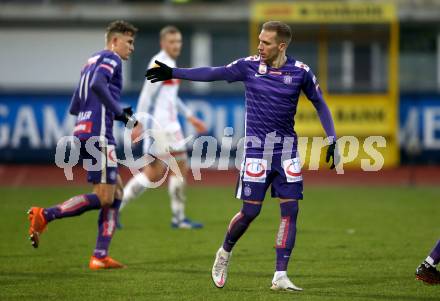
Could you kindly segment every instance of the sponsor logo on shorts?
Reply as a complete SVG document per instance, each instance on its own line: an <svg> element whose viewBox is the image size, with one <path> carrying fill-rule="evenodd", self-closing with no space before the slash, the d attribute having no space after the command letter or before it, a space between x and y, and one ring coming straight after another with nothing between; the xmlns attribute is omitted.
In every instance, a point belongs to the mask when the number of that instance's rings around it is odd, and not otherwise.
<svg viewBox="0 0 440 301"><path fill-rule="evenodd" d="M243 165L244 170L243 181L252 182L265 182L266 178L267 162L267 160L254 158L246 158L246 160L244 166Z"/></svg>
<svg viewBox="0 0 440 301"><path fill-rule="evenodd" d="M286 176L287 182L291 183L294 182L299 182L303 180L301 170L301 166L300 159L298 158L294 158L283 161L283 168Z"/></svg>
<svg viewBox="0 0 440 301"><path fill-rule="evenodd" d="M117 167L118 163L118 162L115 150L115 146L113 145L108 145L107 148L107 166L110 167Z"/></svg>
<svg viewBox="0 0 440 301"><path fill-rule="evenodd" d="M93 124L92 121L83 121L85 122L80 122L75 126L73 132L75 133L73 134L91 133Z"/></svg>

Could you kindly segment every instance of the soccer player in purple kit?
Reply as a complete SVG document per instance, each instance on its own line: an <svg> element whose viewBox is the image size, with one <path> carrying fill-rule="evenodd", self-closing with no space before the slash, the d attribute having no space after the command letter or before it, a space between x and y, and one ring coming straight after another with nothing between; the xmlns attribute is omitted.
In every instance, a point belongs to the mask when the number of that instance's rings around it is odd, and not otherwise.
<svg viewBox="0 0 440 301"><path fill-rule="evenodd" d="M100 209L98 224L98 235L95 249L89 263L90 269L121 268L125 266L108 256L108 249L115 230L119 207L121 203L123 188L122 181L118 173L113 132L113 120L118 120L129 126L134 126L136 122L131 107L122 109L118 102L120 98L122 87L122 60L127 60L134 50L134 37L138 29L126 21L114 21L109 24L106 31L106 46L104 50L94 53L89 59L81 71L80 81L73 95L70 107L70 113L78 116L74 130L74 136L80 140L80 157L86 162L91 163L96 167L87 169L88 173L87 180L94 185L92 193L75 196L64 202L49 208L33 207L27 212L30 223L29 234L33 247L38 248L41 235L49 223L56 219L77 216L87 211Z"/></svg>
<svg viewBox="0 0 440 301"><path fill-rule="evenodd" d="M281 220L276 240L276 266L271 289L275 290L296 291L303 290L291 282L287 275L287 268L291 253L295 243L298 209L298 200L303 198L303 185L300 162L297 153L297 138L294 128L294 120L301 89L315 107L330 142L327 152L326 161L332 160L331 168L335 167L335 155L336 135L331 114L324 100L316 78L308 66L285 54L292 37L290 26L278 21L269 21L264 24L260 33L258 49L259 55L237 60L225 67L207 67L186 69L178 68L171 68L160 62L158 67L147 70L146 77L153 82L176 78L197 81L206 81L225 80L229 82L242 81L245 86L246 111L245 124L246 141L242 166L237 186L236 197L243 200L242 208L231 220L222 246L217 252L212 271L212 278L216 287L221 288L226 284L228 266L234 246L260 212L266 191L271 184L271 196L280 200Z"/></svg>
<svg viewBox="0 0 440 301"><path fill-rule="evenodd" d="M429 255L422 264L420 264L416 270L416 279L432 285L440 285L440 272L436 268L437 264L439 264L440 260L440 239L434 248Z"/></svg>

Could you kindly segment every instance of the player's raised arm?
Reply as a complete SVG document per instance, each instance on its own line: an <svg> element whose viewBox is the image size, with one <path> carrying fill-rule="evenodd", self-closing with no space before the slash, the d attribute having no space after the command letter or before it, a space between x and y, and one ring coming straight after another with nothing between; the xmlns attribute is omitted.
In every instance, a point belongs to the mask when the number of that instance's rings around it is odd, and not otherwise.
<svg viewBox="0 0 440 301"><path fill-rule="evenodd" d="M227 66L215 67L184 68L172 68L159 61L154 61L159 67L148 69L145 75L147 79L153 83L155 82L168 80L174 78L196 81L206 82L224 80L230 82L243 80L244 77L240 69L236 63L237 61Z"/></svg>
<svg viewBox="0 0 440 301"><path fill-rule="evenodd" d="M319 118L328 138L330 139L331 143L327 151L326 162L328 162L332 159L331 169L335 168L335 149L337 136L336 135L334 124L331 113L326 103L323 98L321 90L317 81L316 77L308 66L305 70L304 82L302 88L307 97L313 104L318 114Z"/></svg>
<svg viewBox="0 0 440 301"><path fill-rule="evenodd" d="M176 103L179 113L181 113L185 118L189 118L189 117L193 116L193 113L189 107L183 102L181 98L177 96L176 99Z"/></svg>
<svg viewBox="0 0 440 301"><path fill-rule="evenodd" d="M181 113L187 119L196 130L199 134L207 132L207 128L205 123L200 119L195 116L194 115L190 108L184 103L180 97L176 97L176 103L179 113Z"/></svg>

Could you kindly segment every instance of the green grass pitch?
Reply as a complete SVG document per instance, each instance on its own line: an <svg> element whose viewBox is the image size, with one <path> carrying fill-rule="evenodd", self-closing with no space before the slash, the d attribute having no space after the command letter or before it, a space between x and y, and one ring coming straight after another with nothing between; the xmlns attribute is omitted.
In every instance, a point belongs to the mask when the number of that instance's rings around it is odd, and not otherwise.
<svg viewBox="0 0 440 301"><path fill-rule="evenodd" d="M241 300L409 300L440 300L440 286L427 286L415 280L414 273L417 266L429 252L440 235L440 188L322 188L306 187L305 198L300 204L299 224L296 244L288 273L295 284L304 288L304 292L294 293L273 292L269 290L274 268L274 245L279 219L279 208L276 200L266 199L262 212L236 246L231 262L228 281L224 289L216 289L211 282L210 272L215 252L222 242L229 219L241 208L241 202L233 198L233 188L189 187L187 215L205 223L205 229L193 231L171 229L168 195L165 189L151 190L125 208L122 214L123 230L116 232L110 252L113 257L128 265L127 270L89 271L87 265L94 246L97 228L97 211L86 213L79 217L54 221L42 237L39 249L33 249L27 239L28 224L25 212L32 205L50 206L73 195L86 192L86 188L0 188L1 231L0 240L0 300Z"/></svg>

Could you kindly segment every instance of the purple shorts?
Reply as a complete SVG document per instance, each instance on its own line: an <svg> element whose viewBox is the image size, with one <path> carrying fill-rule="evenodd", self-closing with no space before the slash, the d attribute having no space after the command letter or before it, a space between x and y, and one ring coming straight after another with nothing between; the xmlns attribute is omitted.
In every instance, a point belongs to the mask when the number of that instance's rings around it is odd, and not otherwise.
<svg viewBox="0 0 440 301"><path fill-rule="evenodd" d="M83 162L83 166L87 171L87 181L94 184L104 183L105 184L116 184L117 180L118 171L117 164L117 158L115 150L115 145L106 145L105 147L101 147L96 143L93 147L93 153L89 153L91 152L86 149L86 141L81 141L80 158ZM93 170L86 166L92 164Z"/></svg>
<svg viewBox="0 0 440 301"><path fill-rule="evenodd" d="M303 199L303 179L301 171L301 166L299 158L294 155L289 156L278 154L273 154L271 163L261 157L263 155L246 155L245 159L242 163L240 174L237 185L236 196L238 199L255 201L263 201L267 190L271 184L271 195L273 198L290 199L294 199L298 200Z"/></svg>

